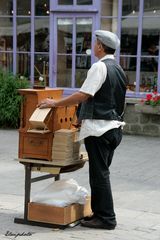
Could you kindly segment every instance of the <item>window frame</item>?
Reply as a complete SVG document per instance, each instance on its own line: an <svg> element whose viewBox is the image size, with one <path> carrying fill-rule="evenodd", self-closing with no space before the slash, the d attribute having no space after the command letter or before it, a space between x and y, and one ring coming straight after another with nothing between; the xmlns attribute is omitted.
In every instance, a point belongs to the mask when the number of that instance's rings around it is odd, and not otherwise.
<svg viewBox="0 0 160 240"><path fill-rule="evenodd" d="M141 52L142 42L142 38L143 22L143 18L151 17L144 14L144 0L140 0L139 3L138 23L137 47L137 51L136 58L137 56L136 71L136 77L135 81L136 83L136 87L135 92L131 93L127 92L126 96L129 97L141 97L146 95L146 93L144 92L140 92L140 82L141 64L141 59L143 56ZM118 5L118 29L117 33L119 37L120 39L121 37L121 21L125 16L122 15L123 0L119 0ZM157 92L159 92L160 94L160 52L159 50L158 61L157 82ZM117 61L119 62L121 56L124 57L122 56L124 55L120 55L120 48L117 53ZM154 18L155 17L159 17L160 16L155 14ZM133 18L133 16L128 16L128 18ZM127 55L128 57L134 55ZM159 43L160 44L160 40ZM158 46L160 47L160 45Z"/></svg>
<svg viewBox="0 0 160 240"><path fill-rule="evenodd" d="M58 0L53 0L55 1L50 0L50 10L54 12L58 11L69 12L88 12L92 11L93 13L93 11L97 12L97 7L100 3L101 2L97 3L99 1L93 0L93 4L91 5L77 5L77 0L73 0L73 5L60 5L58 4Z"/></svg>
<svg viewBox="0 0 160 240"><path fill-rule="evenodd" d="M73 19L73 23L76 24L76 19L79 18L92 18L93 20L92 27L92 31L93 31L97 28L96 25L96 14L92 13L88 14L84 13L77 13L79 14L71 13L58 13L54 14L53 23L54 21L54 36L57 36L57 19L60 18L71 18ZM50 79L52 79L52 82L50 82L52 88L53 87L57 87L56 81L57 77L57 58L58 54L57 39L58 38L54 39L54 47L53 52L51 52L50 61L50 68L51 72ZM72 85L70 88L65 88L64 86L64 89L66 93L75 91L77 88L73 87L75 86L75 81L76 79L74 78L75 74L75 64L72 63L72 77L71 81ZM94 37L92 34L92 47L91 63L92 65L94 61L95 63L95 56L93 56L93 49ZM74 55L74 53L76 58L76 53L73 50L72 55ZM76 34L76 31L75 33L73 29L73 34L77 35ZM73 42L75 39L75 37L73 37ZM51 49L49 50L51 51ZM66 53L65 55L67 55Z"/></svg>

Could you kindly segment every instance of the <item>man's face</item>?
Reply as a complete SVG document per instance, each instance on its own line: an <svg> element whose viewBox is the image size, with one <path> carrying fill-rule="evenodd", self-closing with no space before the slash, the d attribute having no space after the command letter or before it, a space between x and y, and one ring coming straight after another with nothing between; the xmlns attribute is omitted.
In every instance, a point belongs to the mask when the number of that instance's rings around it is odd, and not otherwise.
<svg viewBox="0 0 160 240"><path fill-rule="evenodd" d="M99 55L100 44L97 40L96 38L94 45L94 54L97 58Z"/></svg>

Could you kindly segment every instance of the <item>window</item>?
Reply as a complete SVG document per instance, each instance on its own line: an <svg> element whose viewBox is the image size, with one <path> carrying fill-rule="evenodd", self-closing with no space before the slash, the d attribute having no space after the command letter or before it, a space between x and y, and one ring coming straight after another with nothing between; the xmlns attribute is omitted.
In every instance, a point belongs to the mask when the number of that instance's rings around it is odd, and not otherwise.
<svg viewBox="0 0 160 240"><path fill-rule="evenodd" d="M133 0L135 1L131 0L123 0L122 11L122 16L135 16L135 15L137 16L139 12L139 0Z"/></svg>
<svg viewBox="0 0 160 240"><path fill-rule="evenodd" d="M127 94L132 95L138 96L139 92L148 92L156 90L160 91L160 86L158 90L160 78L160 73L158 73L158 61L160 53L159 52L159 33L160 25L159 27L160 17L160 1L156 0L133 0L123 0L121 7L119 1L102 0L101 9L101 29L117 32L121 40L120 51L116 52L118 53L117 58L124 70L127 76L128 82L128 90ZM122 20L117 22L117 17Z"/></svg>
<svg viewBox="0 0 160 240"><path fill-rule="evenodd" d="M156 15L160 15L160 10L159 12L160 8L160 1L158 0L145 0L144 3L144 11L145 15L147 12L147 15L153 15L151 16Z"/></svg>
<svg viewBox="0 0 160 240"><path fill-rule="evenodd" d="M117 31L117 18L102 18L101 21L101 29L108 31L110 31L116 33Z"/></svg>
<svg viewBox="0 0 160 240"><path fill-rule="evenodd" d="M114 17L112 16L117 16L118 12L118 0L109 0L105 1L107 0L102 0L101 9L101 15L104 16L110 16Z"/></svg>
<svg viewBox="0 0 160 240"><path fill-rule="evenodd" d="M31 14L31 0L17 0L17 15L20 15L27 16Z"/></svg>
<svg viewBox="0 0 160 240"><path fill-rule="evenodd" d="M99 28L117 33L122 42L120 48L116 53L116 57L126 73L128 80L128 96L138 96L143 92L147 92L157 90L160 92L160 65L159 61L160 57L160 44L159 40L160 18L160 0L124 0L120 1L116 0L103 0L99 1L93 0L16 0L4 0L0 2L0 66L16 73L26 75L32 82L37 81L42 74L47 85L49 82L49 66L51 66L50 73L50 82L55 81L59 87L76 88L81 86L86 76L88 69L94 61L92 35L95 29ZM98 18L100 8L100 20ZM49 21L54 18L54 22ZM48 41L52 39L51 43ZM51 28L49 27L51 22Z"/></svg>
<svg viewBox="0 0 160 240"><path fill-rule="evenodd" d="M31 42L31 23L30 18L20 17L21 18L17 18L17 51L22 52L30 52Z"/></svg>
<svg viewBox="0 0 160 240"><path fill-rule="evenodd" d="M92 40L91 42L92 32L92 18L76 18L76 62L75 81L75 87L79 88L80 87L81 87L86 77L87 73L87 72L91 65L91 55L89 55L87 54L87 50L91 50L91 46Z"/></svg>
<svg viewBox="0 0 160 240"><path fill-rule="evenodd" d="M137 56L138 37L138 18L136 17L134 18L122 18L121 33L121 40L120 59L120 63L122 67L125 71L127 76L128 82L128 90L131 91L135 91L136 83L136 67L137 61L136 54Z"/></svg>
<svg viewBox="0 0 160 240"><path fill-rule="evenodd" d="M72 18L58 18L57 21L57 30L58 46L57 65L57 86L60 87L71 87L72 73L72 60L73 42L72 43L73 35L73 22Z"/></svg>
<svg viewBox="0 0 160 240"><path fill-rule="evenodd" d="M142 41L141 58L141 62L140 83L140 91L145 92L152 91L156 91L157 89L158 68L158 64L159 46L159 27L157 24L160 20L160 16L159 18L151 17L145 17L144 15L143 19L142 34Z"/></svg>
<svg viewBox="0 0 160 240"><path fill-rule="evenodd" d="M13 61L12 57L13 45L13 23L12 18L8 17L0 17L0 67L4 68L4 69L8 68L10 70L12 69L12 65Z"/></svg>
<svg viewBox="0 0 160 240"><path fill-rule="evenodd" d="M47 17L43 18L37 17L35 19L35 52L49 52L49 18Z"/></svg>
<svg viewBox="0 0 160 240"><path fill-rule="evenodd" d="M15 74L18 74L26 77L33 82L39 80L39 76L43 77L46 84L49 84L49 78L48 80L49 72L49 14L50 16L49 7L49 0L35 0L35 6L33 6L33 2L30 0L4 0L0 2L0 66L11 71ZM31 13L34 13L33 18L31 18ZM17 22L13 22L13 16L16 21ZM15 44L14 40L16 40L16 46ZM15 7L17 8L15 12Z"/></svg>
<svg viewBox="0 0 160 240"><path fill-rule="evenodd" d="M93 3L93 1L91 0L77 0L77 5L92 5Z"/></svg>
<svg viewBox="0 0 160 240"><path fill-rule="evenodd" d="M62 17L57 17L57 60L55 57L53 62L57 62L57 69L56 73L54 77L57 81L56 86L60 87L71 88L80 88L86 78L87 72L91 65L91 57L92 39L93 17L89 17L88 14L81 14L81 16L70 14L70 17L66 18L61 16Z"/></svg>
<svg viewBox="0 0 160 240"><path fill-rule="evenodd" d="M18 75L20 75L23 80L23 77L25 77L29 79L30 73L30 53L17 53L16 57L17 59L17 71Z"/></svg>
<svg viewBox="0 0 160 240"><path fill-rule="evenodd" d="M34 84L36 84L40 82L40 78L42 83L43 80L44 85L47 86L49 85L49 77L48 79L49 73L49 56L48 54L44 54L40 53L42 54L35 54L34 72Z"/></svg>
<svg viewBox="0 0 160 240"><path fill-rule="evenodd" d="M10 17L13 13L13 4L12 0L6 0L2 1L2 0L0 2L0 15L6 15L6 16L10 15Z"/></svg>
<svg viewBox="0 0 160 240"><path fill-rule="evenodd" d="M12 1L8 0L4 0L6 1L0 1L0 68L7 69L11 71L13 70L13 6Z"/></svg>
<svg viewBox="0 0 160 240"><path fill-rule="evenodd" d="M93 0L58 0L58 5L92 5L93 4Z"/></svg>
<svg viewBox="0 0 160 240"><path fill-rule="evenodd" d="M49 0L35 0L35 15L38 16L48 16L50 14L49 9Z"/></svg>
<svg viewBox="0 0 160 240"><path fill-rule="evenodd" d="M73 0L58 0L58 4L61 5L73 5Z"/></svg>

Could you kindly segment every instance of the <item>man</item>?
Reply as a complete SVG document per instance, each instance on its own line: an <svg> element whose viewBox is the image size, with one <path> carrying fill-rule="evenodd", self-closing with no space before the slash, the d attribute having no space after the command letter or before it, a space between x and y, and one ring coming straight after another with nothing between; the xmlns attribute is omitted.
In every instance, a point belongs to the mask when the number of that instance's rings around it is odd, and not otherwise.
<svg viewBox="0 0 160 240"><path fill-rule="evenodd" d="M94 47L95 56L100 60L96 63L94 63L88 72L87 77L79 91L66 98L56 101L48 99L44 100L39 106L40 108L51 107L64 106L82 102L79 114L79 119L82 123L80 134L80 139L84 139L85 146L89 157L89 176L91 191L91 206L93 214L91 217L88 217L81 221L81 225L85 227L106 229L110 230L116 228L116 218L114 210L110 181L110 176L109 167L111 164L115 148L118 146L122 138L122 131L121 129L124 125L122 118L125 99L126 87L126 77L121 67L116 62L113 55L115 51L119 46L120 42L118 38L113 32L99 30L95 31L96 39Z"/></svg>

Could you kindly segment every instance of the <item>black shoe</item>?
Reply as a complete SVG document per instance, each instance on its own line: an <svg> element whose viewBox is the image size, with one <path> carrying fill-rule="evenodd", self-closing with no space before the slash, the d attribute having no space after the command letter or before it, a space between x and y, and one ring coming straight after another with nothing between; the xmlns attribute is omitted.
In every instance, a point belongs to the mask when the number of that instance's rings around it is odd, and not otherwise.
<svg viewBox="0 0 160 240"><path fill-rule="evenodd" d="M88 221L92 220L95 216L94 213L93 215L87 216L83 218L83 220Z"/></svg>
<svg viewBox="0 0 160 240"><path fill-rule="evenodd" d="M111 230L115 229L116 225L109 225L105 223L101 220L98 218L94 217L94 218L88 221L82 220L81 221L81 225L84 227L93 228L100 229L104 229Z"/></svg>

